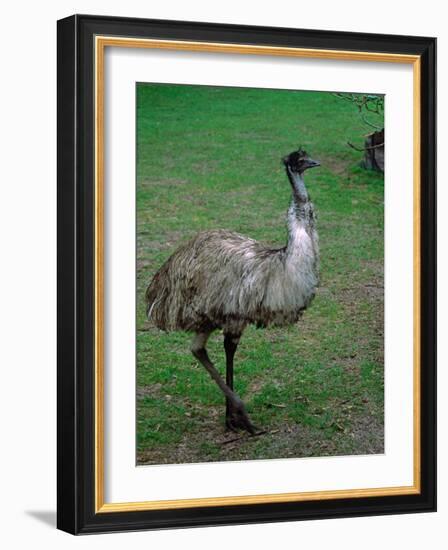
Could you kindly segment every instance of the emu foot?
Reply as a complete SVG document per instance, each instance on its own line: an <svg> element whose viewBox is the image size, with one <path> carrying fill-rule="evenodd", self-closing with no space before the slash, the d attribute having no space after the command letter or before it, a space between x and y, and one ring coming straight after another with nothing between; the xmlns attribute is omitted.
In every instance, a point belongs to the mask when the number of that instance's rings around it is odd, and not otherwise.
<svg viewBox="0 0 448 550"><path fill-rule="evenodd" d="M252 435L257 435L258 429L257 427L253 425L245 409L244 405L241 401L237 407L229 403L227 404L226 415L226 427L230 430L234 432L238 432L240 430L244 430L248 431Z"/></svg>

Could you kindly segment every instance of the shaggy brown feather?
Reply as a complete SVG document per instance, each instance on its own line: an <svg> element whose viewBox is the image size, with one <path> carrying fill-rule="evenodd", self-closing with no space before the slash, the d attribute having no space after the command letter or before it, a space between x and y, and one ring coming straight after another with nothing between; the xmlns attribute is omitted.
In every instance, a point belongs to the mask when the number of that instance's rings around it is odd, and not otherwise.
<svg viewBox="0 0 448 550"><path fill-rule="evenodd" d="M288 242L285 247L276 249L262 244L252 239L227 230L213 230L200 233L173 253L154 276L146 292L147 314L157 327L165 331L176 330L207 332L221 327L226 333L241 334L246 325L253 323L259 326L284 325L296 322L302 312L313 299L318 282L318 238L315 226L314 207L310 201L303 179L304 170L319 164L307 156L304 151L298 150L284 158L287 175L292 187L292 200L288 213Z"/></svg>

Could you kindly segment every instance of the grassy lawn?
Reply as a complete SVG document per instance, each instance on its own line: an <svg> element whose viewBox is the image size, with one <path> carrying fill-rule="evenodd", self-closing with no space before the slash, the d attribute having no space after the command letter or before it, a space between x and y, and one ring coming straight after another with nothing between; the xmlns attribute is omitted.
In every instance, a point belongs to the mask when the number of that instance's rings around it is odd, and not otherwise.
<svg viewBox="0 0 448 550"><path fill-rule="evenodd" d="M383 292L383 175L358 168L362 154L347 147L346 141L362 144L362 136L369 132L352 104L326 93L182 86L138 85L137 220L137 463L169 463L379 453L384 451ZM268 433L254 438L224 431L224 399L219 389L189 352L191 335L179 332L165 334L152 327L145 317L144 293L152 276L175 249L201 229L228 228L279 247L286 242L285 214L290 200L290 186L280 159L300 145L321 162L321 167L307 173L306 182L317 212L321 255L321 285L313 303L296 326L263 330L250 327L244 332L235 360L235 389L245 402L252 421ZM209 354L223 374L225 362L221 333L215 332L209 341Z"/></svg>

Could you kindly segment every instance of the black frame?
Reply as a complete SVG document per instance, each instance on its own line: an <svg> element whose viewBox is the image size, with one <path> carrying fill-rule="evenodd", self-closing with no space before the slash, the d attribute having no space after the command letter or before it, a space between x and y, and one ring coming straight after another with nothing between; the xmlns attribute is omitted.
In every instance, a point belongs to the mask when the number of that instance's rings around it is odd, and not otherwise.
<svg viewBox="0 0 448 550"><path fill-rule="evenodd" d="M161 528L250 523L436 511L436 273L436 135L436 39L432 38L201 23L76 15L58 21L58 172L58 418L57 527L74 534ZM254 504L151 511L116 512L95 514L94 509L94 176L94 35L105 35L326 49L418 55L421 59L421 407L421 493L413 495L356 498L289 503Z"/></svg>

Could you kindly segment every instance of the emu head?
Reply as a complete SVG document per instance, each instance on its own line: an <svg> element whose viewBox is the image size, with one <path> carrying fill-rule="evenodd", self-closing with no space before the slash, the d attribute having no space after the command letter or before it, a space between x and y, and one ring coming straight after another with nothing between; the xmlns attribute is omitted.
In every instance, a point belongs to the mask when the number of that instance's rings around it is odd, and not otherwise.
<svg viewBox="0 0 448 550"><path fill-rule="evenodd" d="M291 153L283 158L283 162L286 168L292 172L292 173L301 174L307 169L315 167L320 166L319 162L312 159L307 154L303 149L299 148L298 150Z"/></svg>

